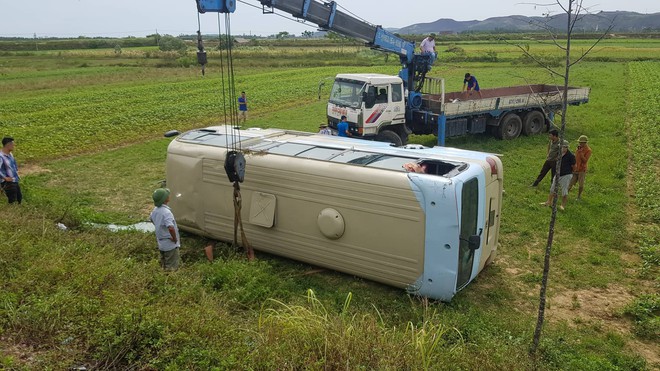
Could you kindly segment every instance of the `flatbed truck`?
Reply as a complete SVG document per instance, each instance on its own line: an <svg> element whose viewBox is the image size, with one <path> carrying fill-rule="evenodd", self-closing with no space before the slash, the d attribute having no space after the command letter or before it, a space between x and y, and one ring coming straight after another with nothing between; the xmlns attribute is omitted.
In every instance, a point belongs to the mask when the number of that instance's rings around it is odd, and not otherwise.
<svg viewBox="0 0 660 371"><path fill-rule="evenodd" d="M405 145L409 134L440 134L442 138L489 132L501 139L513 139L521 135L535 135L548 130L552 113L562 107L563 86L537 84L488 89L481 89L481 96L467 92L444 92L444 79L426 77L419 99L405 102L405 85L400 77L381 74L340 74L336 76L327 107L328 124L334 129L341 117L346 116L352 136L391 142L398 146ZM568 87L568 105L578 105L589 102L590 88L578 87Z"/></svg>

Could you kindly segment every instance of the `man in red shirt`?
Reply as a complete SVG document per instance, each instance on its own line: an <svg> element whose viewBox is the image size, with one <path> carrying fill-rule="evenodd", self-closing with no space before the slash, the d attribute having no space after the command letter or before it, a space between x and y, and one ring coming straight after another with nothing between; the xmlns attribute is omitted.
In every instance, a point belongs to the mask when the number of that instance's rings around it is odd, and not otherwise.
<svg viewBox="0 0 660 371"><path fill-rule="evenodd" d="M577 199L580 200L583 191L587 168L588 168L588 161L592 153L592 151L588 144L588 137L585 135L581 135L578 140L578 144L576 152L575 151L576 162L573 169L573 176L569 185L569 191L577 182L579 186Z"/></svg>

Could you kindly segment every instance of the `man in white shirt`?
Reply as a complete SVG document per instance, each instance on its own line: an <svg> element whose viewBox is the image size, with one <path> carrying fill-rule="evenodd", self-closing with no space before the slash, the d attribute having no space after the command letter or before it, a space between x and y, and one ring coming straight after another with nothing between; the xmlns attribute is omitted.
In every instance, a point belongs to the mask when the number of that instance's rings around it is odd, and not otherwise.
<svg viewBox="0 0 660 371"><path fill-rule="evenodd" d="M19 182L20 176L19 178L17 164L12 152L15 146L14 139L11 137L4 137L2 140L2 149L0 149L0 186L2 190L6 195L10 204L17 202L19 205L22 201L22 194Z"/></svg>
<svg viewBox="0 0 660 371"><path fill-rule="evenodd" d="M173 271L179 269L180 259L180 255L179 251L180 245L180 240L178 227L168 204L170 200L170 190L166 188L160 188L155 190L152 196L154 203L154 208L150 215L150 219L155 227L155 234L157 239L158 247L160 251L160 258L161 266L167 271Z"/></svg>
<svg viewBox="0 0 660 371"><path fill-rule="evenodd" d="M432 33L423 40L420 45L421 53L423 55L430 55L430 64L432 65L437 57L437 54L435 46L435 35L436 34Z"/></svg>
<svg viewBox="0 0 660 371"><path fill-rule="evenodd" d="M320 124L319 129L320 129L318 133L320 134L327 135L332 135L332 131L328 128L327 124Z"/></svg>

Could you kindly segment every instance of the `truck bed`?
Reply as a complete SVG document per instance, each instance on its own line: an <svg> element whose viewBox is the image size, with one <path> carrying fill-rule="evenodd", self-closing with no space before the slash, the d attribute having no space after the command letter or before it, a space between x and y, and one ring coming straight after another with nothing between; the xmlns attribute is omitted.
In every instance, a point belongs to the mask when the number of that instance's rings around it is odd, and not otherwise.
<svg viewBox="0 0 660 371"><path fill-rule="evenodd" d="M563 86L538 84L488 89L481 89L482 95L481 99L476 91L469 95L463 92L451 92L445 94L444 110L447 117L457 117L495 111L524 110L536 107L543 107L554 109L561 107ZM590 88L582 88L568 87L568 104L575 105L588 102ZM423 94L423 107L437 113L442 113L441 95L433 94Z"/></svg>

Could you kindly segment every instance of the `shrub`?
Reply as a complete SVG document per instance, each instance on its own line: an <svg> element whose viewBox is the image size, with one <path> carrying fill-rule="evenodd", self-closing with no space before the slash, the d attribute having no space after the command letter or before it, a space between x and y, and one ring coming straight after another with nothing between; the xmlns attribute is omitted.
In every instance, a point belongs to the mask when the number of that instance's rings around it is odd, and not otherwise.
<svg viewBox="0 0 660 371"><path fill-rule="evenodd" d="M187 49L186 43L181 39L168 35L164 35L161 39L159 45L159 49L162 51L177 51L180 53L184 53Z"/></svg>
<svg viewBox="0 0 660 371"><path fill-rule="evenodd" d="M656 294L651 294L647 295L643 295L637 298L624 309L624 313L634 318L635 322L635 333L639 336L651 340L656 340L660 339L660 295Z"/></svg>

